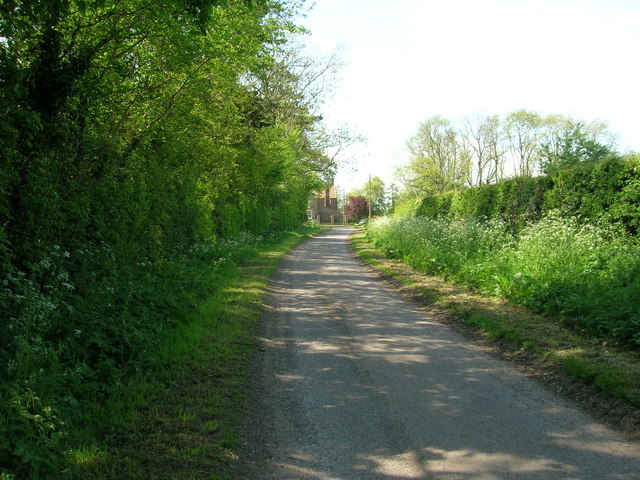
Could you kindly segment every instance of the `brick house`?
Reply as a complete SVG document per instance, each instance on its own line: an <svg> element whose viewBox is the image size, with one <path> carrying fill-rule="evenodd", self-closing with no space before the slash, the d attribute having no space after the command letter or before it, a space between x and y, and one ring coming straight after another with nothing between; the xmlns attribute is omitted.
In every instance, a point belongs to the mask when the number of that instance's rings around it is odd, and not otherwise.
<svg viewBox="0 0 640 480"><path fill-rule="evenodd" d="M338 210L337 191L335 186L331 185L322 190L318 191L314 196L310 197L307 209L307 218L310 220L317 220L319 223L332 225L337 224L343 224L343 213Z"/></svg>

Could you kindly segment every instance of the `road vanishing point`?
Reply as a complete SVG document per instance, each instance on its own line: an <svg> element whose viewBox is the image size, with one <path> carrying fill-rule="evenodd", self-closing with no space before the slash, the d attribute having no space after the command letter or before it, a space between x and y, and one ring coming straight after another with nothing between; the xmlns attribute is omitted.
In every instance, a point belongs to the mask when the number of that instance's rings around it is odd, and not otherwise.
<svg viewBox="0 0 640 480"><path fill-rule="evenodd" d="M253 480L270 479L360 480L379 479L490 480L522 479L539 480L640 480L640 446L589 417L523 374L429 317L419 307L402 298L355 258L348 243L353 228L336 228L299 245L283 260L266 296L246 429L245 478Z"/></svg>

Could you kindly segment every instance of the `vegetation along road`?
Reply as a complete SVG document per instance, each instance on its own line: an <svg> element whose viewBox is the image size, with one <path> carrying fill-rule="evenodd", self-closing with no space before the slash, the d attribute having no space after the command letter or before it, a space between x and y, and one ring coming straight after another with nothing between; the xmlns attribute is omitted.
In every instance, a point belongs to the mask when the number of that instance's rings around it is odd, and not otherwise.
<svg viewBox="0 0 640 480"><path fill-rule="evenodd" d="M246 430L249 460L244 477L255 479L483 479L640 479L640 446L605 427L423 313L420 308L399 297L352 256L348 243L352 228L336 228L299 246L283 261L266 300L260 354L254 374L255 388Z"/></svg>

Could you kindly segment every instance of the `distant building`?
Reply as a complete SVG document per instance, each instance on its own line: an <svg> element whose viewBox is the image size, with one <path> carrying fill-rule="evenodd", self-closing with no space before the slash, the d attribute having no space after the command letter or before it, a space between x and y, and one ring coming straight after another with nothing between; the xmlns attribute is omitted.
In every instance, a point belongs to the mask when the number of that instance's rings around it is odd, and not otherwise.
<svg viewBox="0 0 640 480"><path fill-rule="evenodd" d="M335 186L331 185L324 189L319 191L309 199L307 211L307 218L310 220L317 220L319 223L332 225L337 224L343 224L343 213L338 210L337 191Z"/></svg>

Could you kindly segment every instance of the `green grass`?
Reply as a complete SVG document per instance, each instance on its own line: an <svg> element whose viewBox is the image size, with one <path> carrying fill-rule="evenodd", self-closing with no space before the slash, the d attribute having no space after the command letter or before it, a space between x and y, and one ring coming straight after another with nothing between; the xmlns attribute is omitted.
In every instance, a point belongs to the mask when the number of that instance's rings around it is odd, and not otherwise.
<svg viewBox="0 0 640 480"><path fill-rule="evenodd" d="M85 414L86 423L77 431L66 456L68 466L63 474L56 478L89 480L108 479L222 479L233 478L240 438L242 407L248 387L250 364L254 346L254 332L260 316L262 296L281 258L299 242L319 231L315 229L302 229L258 246L240 265L230 262L217 269L209 281L216 283L212 295L187 314L187 319L165 335L157 349L149 353L148 364L153 366L149 371L139 372L121 384L107 403L87 408Z"/></svg>
<svg viewBox="0 0 640 480"><path fill-rule="evenodd" d="M389 256L400 259L423 273L441 276L467 285L484 294L498 296L529 306L537 311L562 318L565 324L608 342L640 351L640 242L620 228L612 225L589 225L574 217L565 217L556 212L550 212L538 222L527 226L515 235L510 233L505 222L494 219L390 218L371 223L367 228L367 237Z"/></svg>
<svg viewBox="0 0 640 480"><path fill-rule="evenodd" d="M386 258L382 251L368 241L363 232L352 236L354 250L363 260L410 291L413 298L417 296L426 304L432 307L434 315L468 334L470 328L483 333L481 337L500 341L502 347L516 357L523 354L535 357L535 363L545 368L567 373L575 380L596 387L606 396L633 407L640 407L640 355L636 352L616 348L600 340L566 327L561 318L536 313L524 306L511 303L503 299L483 296L467 287L436 276L427 275L398 260Z"/></svg>

